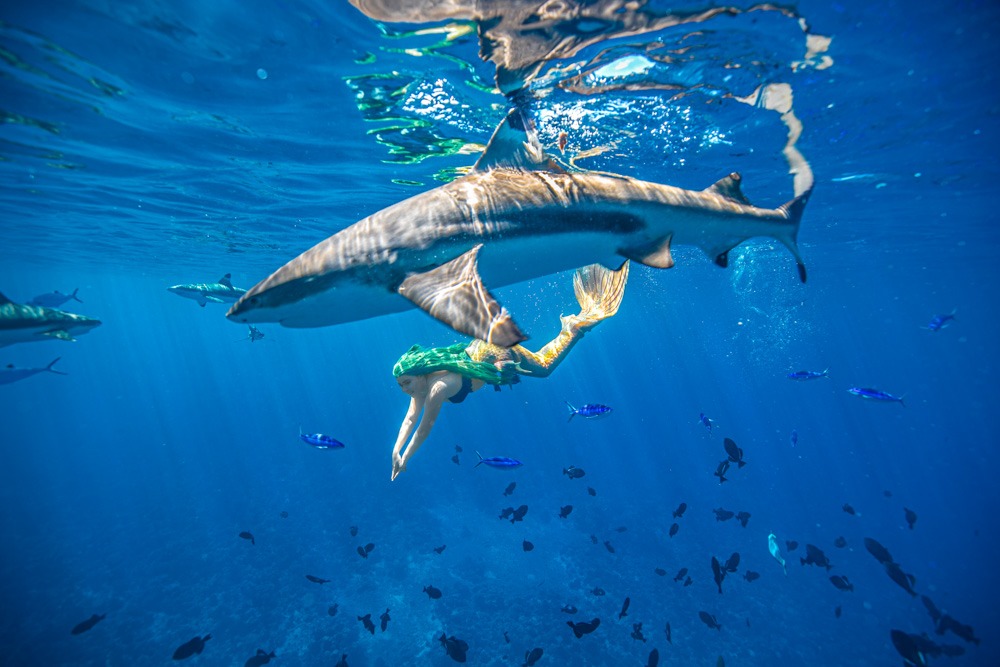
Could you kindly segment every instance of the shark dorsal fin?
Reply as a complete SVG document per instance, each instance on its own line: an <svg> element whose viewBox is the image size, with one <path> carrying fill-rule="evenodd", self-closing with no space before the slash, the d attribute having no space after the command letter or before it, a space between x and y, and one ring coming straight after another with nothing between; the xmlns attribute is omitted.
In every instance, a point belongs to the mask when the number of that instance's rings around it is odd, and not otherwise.
<svg viewBox="0 0 1000 667"><path fill-rule="evenodd" d="M744 205L751 205L748 199L743 195L740 185L742 178L738 172L734 172L721 179L705 190L705 191Z"/></svg>
<svg viewBox="0 0 1000 667"><path fill-rule="evenodd" d="M9 303L13 303L10 299L5 296L4 294L0 293L0 305L4 305Z"/></svg>
<svg viewBox="0 0 1000 667"><path fill-rule="evenodd" d="M484 171L494 168L508 168L565 172L542 148L532 123L519 108L513 108L498 126L494 132L484 152L474 166L474 171Z"/></svg>
<svg viewBox="0 0 1000 667"><path fill-rule="evenodd" d="M234 288L231 282L231 273L228 273L218 280L218 283L230 289Z"/></svg>

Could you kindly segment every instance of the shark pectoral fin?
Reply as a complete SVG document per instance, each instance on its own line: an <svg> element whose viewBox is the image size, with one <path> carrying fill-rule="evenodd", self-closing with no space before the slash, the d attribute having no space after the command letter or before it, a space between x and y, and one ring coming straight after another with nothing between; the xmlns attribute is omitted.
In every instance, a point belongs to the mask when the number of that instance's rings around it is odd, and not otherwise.
<svg viewBox="0 0 1000 667"><path fill-rule="evenodd" d="M508 313L487 290L483 284L477 270L477 257L482 243L458 257L429 271L408 276L397 291L427 313L458 331L502 347L510 347L527 339Z"/></svg>
<svg viewBox="0 0 1000 667"><path fill-rule="evenodd" d="M71 336L67 331L63 330L54 330L40 333L39 335L45 336L69 342L76 342L76 339Z"/></svg>
<svg viewBox="0 0 1000 667"><path fill-rule="evenodd" d="M658 239L643 245L622 249L619 254L629 259L649 267L663 269L671 268L674 264L670 248L672 235Z"/></svg>

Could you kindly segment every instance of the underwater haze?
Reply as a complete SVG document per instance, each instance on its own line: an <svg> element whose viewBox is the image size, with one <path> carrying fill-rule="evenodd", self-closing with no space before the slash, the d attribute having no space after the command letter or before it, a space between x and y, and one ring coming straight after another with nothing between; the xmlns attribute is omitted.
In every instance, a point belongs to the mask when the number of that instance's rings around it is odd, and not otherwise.
<svg viewBox="0 0 1000 667"><path fill-rule="evenodd" d="M487 665L944 665L1000 665L1000 582L996 427L1000 282L996 210L1000 124L1000 5L993 1L720 3L363 0L189 1L15 0L0 10L0 294L16 305L56 292L73 297L53 307L101 321L74 342L43 334L0 348L0 664L21 666L246 665L306 666ZM809 281L800 282L793 255L775 238L757 238L732 248L722 269L695 246L677 243L669 271L633 263L621 310L586 336L553 375L445 405L429 440L394 482L390 454L408 404L391 370L410 345L443 346L468 339L418 309L315 329L256 323L263 339L225 317L232 302L199 304L168 287L230 280L246 290L323 239L373 213L467 175L510 108L529 118L545 151L565 166L700 191L736 171L750 203L775 210L815 181L797 236ZM577 312L570 271L492 290L537 348L559 333L559 315ZM610 415L568 418L567 403L610 406ZM477 452L524 462L510 469L478 465ZM344 448L311 447L299 433L330 434ZM15 329L1 307L0 342ZM520 522L500 516L525 505Z"/></svg>

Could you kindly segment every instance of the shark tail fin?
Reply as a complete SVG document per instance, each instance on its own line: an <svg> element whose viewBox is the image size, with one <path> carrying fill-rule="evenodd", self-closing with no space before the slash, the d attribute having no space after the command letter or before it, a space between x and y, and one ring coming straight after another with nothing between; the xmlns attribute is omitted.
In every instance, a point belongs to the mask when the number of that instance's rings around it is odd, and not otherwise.
<svg viewBox="0 0 1000 667"><path fill-rule="evenodd" d="M799 278L804 284L807 279L806 267L798 248L797 241L797 236L803 211L812 193L811 187L777 209L786 215L791 226L789 232L777 237L791 252L796 259Z"/></svg>
<svg viewBox="0 0 1000 667"><path fill-rule="evenodd" d="M575 407L568 402L565 402L569 412L568 420L566 421L570 421L577 413L577 411Z"/></svg>
<svg viewBox="0 0 1000 667"><path fill-rule="evenodd" d="M626 260L618 270L611 270L599 264L590 265L577 270L574 276L574 292L581 309L581 317L585 319L600 320L609 318L616 314L620 306L629 274L630 262Z"/></svg>
<svg viewBox="0 0 1000 667"><path fill-rule="evenodd" d="M78 296L78 289L80 288L75 288L70 297L78 302L83 303L83 302Z"/></svg>
<svg viewBox="0 0 1000 667"><path fill-rule="evenodd" d="M53 370L53 366L62 358L58 357L51 362L46 366L45 370L52 373L64 375L68 375L69 374L64 372Z"/></svg>
<svg viewBox="0 0 1000 667"><path fill-rule="evenodd" d="M474 452L476 453L479 459L479 462L473 467L477 467L483 463L483 458L480 453L478 451Z"/></svg>

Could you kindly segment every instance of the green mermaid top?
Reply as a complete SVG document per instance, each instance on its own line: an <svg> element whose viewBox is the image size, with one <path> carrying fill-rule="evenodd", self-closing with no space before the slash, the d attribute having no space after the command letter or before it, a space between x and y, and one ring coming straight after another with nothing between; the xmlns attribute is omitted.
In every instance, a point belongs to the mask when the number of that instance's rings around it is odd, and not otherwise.
<svg viewBox="0 0 1000 667"><path fill-rule="evenodd" d="M451 371L471 379L477 379L495 386L516 383L518 379L515 368L502 371L493 364L472 359L467 352L468 343L458 343L448 346L425 349L415 344L396 362L393 368L394 378L405 374L418 376L440 371Z"/></svg>

